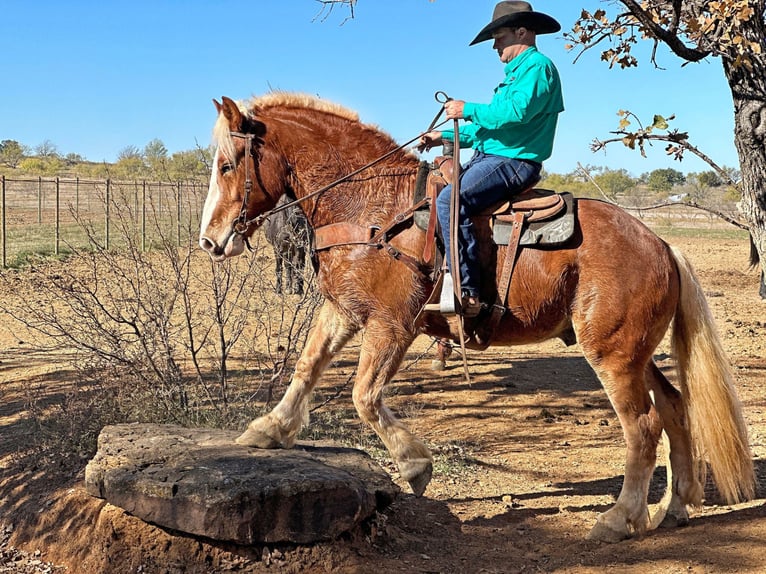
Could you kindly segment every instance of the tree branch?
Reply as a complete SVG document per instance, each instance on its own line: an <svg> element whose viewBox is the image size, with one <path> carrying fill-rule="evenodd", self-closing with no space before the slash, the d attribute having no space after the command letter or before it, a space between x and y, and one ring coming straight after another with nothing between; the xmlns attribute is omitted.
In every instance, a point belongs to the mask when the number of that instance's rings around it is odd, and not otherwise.
<svg viewBox="0 0 766 574"><path fill-rule="evenodd" d="M351 18L352 20L355 16L354 12L355 6L357 0L316 0L321 6L320 10L315 19L319 19L323 22L331 15L332 11L337 4L341 4L342 5L347 4L349 9L350 15L344 19L341 25Z"/></svg>
<svg viewBox="0 0 766 574"><path fill-rule="evenodd" d="M683 2L680 0L673 1L673 22L670 29L666 29L654 21L652 17L639 3L634 0L620 0L646 30L652 35L667 45L675 54L684 59L691 62L696 62L701 60L708 56L712 52L705 50L700 50L691 48L684 44L678 36L678 23L680 20L680 13Z"/></svg>
<svg viewBox="0 0 766 574"><path fill-rule="evenodd" d="M716 163L708 156L696 147L690 144L687 139L687 134L675 131L665 135L659 134L639 134L623 131L611 132L622 136L601 141L595 138L590 148L595 152L605 148L608 144L618 142L625 144L625 137L634 138L641 141L648 140L669 142L671 144L666 147L666 153L675 155L679 161L682 159L683 151L689 151L711 166L718 176L728 184L738 189L740 184L732 179L731 174Z"/></svg>

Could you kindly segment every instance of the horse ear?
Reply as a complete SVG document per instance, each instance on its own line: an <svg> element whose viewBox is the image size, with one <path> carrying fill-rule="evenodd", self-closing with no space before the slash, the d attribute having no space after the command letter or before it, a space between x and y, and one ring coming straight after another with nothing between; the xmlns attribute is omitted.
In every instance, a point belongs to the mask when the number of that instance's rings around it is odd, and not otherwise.
<svg viewBox="0 0 766 574"><path fill-rule="evenodd" d="M225 96L222 99L222 104L219 113L223 113L224 117L228 120L230 130L237 132L242 130L243 121L243 117L236 102Z"/></svg>
<svg viewBox="0 0 766 574"><path fill-rule="evenodd" d="M222 109L222 105L215 99L212 100L218 114L220 114Z"/></svg>

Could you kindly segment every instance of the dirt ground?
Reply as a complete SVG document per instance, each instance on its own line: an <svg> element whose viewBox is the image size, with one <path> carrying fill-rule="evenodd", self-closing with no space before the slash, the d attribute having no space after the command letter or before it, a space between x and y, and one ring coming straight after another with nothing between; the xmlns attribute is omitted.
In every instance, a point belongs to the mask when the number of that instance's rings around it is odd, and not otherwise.
<svg viewBox="0 0 766 574"><path fill-rule="evenodd" d="M438 573L551 572L573 574L610 572L671 573L766 572L766 304L758 298L758 275L747 269L748 246L745 239L670 239L694 263L736 372L736 381L749 426L759 490L756 500L731 507L721 503L711 485L706 490L706 506L695 511L689 527L657 531L613 545L583 540L598 514L611 506L622 484L624 445L619 424L596 378L576 348L554 341L542 345L468 353L472 382L466 383L459 360L453 357L445 373L430 372L430 355L412 363L432 342L424 336L417 341L391 388L388 404L431 446L436 458L434 477L423 498L412 497L384 453L374 453L404 490L400 499L372 522L334 542L309 546L236 547L194 538L149 525L83 493L82 476L72 478L41 470L26 458L25 469L17 465L29 429L19 422L26 406L22 383L32 380L42 383L53 398L66 391L67 373L50 358L29 352L27 344L5 324L0 348L0 572L72 572L78 574L243 572ZM649 502L657 502L664 488L665 459L660 455ZM658 365L673 379L667 344L657 350ZM335 367L325 377L329 387L347 375L348 370ZM359 346L352 343L338 361L348 367ZM351 436L364 433L355 420L348 425ZM352 409L348 391L339 400L344 410Z"/></svg>

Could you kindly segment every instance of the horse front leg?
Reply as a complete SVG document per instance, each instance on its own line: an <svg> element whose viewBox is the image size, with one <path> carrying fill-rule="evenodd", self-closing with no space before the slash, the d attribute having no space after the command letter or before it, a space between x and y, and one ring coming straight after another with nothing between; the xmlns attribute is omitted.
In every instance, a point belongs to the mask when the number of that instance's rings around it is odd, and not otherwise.
<svg viewBox="0 0 766 574"><path fill-rule="evenodd" d="M298 260L297 261L298 249L294 244L291 244L289 251L286 255L286 259L285 264L286 268L288 291L291 294L295 294L302 295L302 286L299 287L298 281L299 277Z"/></svg>
<svg viewBox="0 0 766 574"><path fill-rule="evenodd" d="M308 422L308 404L311 393L322 373L334 356L358 330L358 326L354 325L327 300L321 308L317 321L297 362L290 385L279 403L271 412L252 421L244 433L235 440L238 444L262 448L291 448L294 444L301 427Z"/></svg>
<svg viewBox="0 0 766 574"><path fill-rule="evenodd" d="M304 277L306 257L306 253L305 249L301 244L298 247L294 249L293 262L293 277L294 293L298 295L303 295L304 291Z"/></svg>
<svg viewBox="0 0 766 574"><path fill-rule="evenodd" d="M383 391L386 385L396 373L404 355L414 338L413 334L402 328L397 329L389 320L374 321L370 320L366 328L360 354L359 369L353 390L353 401L361 419L371 427L382 440L399 468L400 474L410 485L414 494L418 496L422 495L431 478L433 464L431 455L425 444L413 436L404 424L383 404Z"/></svg>

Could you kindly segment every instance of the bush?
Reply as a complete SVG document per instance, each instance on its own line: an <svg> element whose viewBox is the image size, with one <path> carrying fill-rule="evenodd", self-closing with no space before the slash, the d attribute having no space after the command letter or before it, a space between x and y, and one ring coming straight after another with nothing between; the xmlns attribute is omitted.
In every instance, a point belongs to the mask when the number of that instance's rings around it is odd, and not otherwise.
<svg viewBox="0 0 766 574"><path fill-rule="evenodd" d="M260 235L253 239L254 253L217 265L196 247L196 230L185 229L186 244L179 248L176 236L168 237L164 222L156 222L154 249L145 252L136 238L130 205L124 205L119 198L109 207L115 218L113 248L108 250L86 221L78 222L88 239L87 248L68 246L72 254L65 260L37 259L26 268L2 272L0 279L8 295L0 303L1 311L35 333L35 349L67 357L75 374L71 388L52 403L39 400L39 389L28 388L28 409L35 447L47 452L70 452L77 463L93 455L97 433L105 424L138 421L241 429L253 416L265 410L278 388L284 386L322 298L310 287L301 298L283 298L274 293L273 259ZM48 458L61 461L60 455Z"/></svg>

